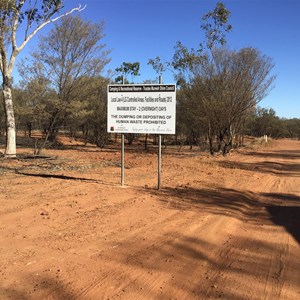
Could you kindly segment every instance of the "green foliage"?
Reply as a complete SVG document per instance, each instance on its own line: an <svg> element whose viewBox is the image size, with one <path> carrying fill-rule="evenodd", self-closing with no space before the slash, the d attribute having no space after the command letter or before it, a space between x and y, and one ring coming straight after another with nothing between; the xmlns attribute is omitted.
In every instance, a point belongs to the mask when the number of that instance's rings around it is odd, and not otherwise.
<svg viewBox="0 0 300 300"><path fill-rule="evenodd" d="M162 74L166 69L171 70L174 75L176 81L179 86L185 86L189 84L198 68L201 61L206 61L213 58L213 52L219 45L224 46L226 43L226 33L230 32L233 27L229 24L230 12L222 2L218 2L214 10L209 12L202 17L202 23L201 28L205 34L205 40L200 43L199 49L190 48L190 49L185 46L179 40L174 47L174 54L171 60L163 63L158 55L155 59L150 59L148 62L158 74Z"/></svg>
<svg viewBox="0 0 300 300"><path fill-rule="evenodd" d="M194 132L203 133L205 130L207 136L210 141L210 153L222 150L225 154L233 145L233 138L235 134L241 132L243 124L248 112L261 100L271 87L274 77L270 75L273 65L270 59L260 54L258 50L250 48L241 49L240 51L231 51L224 48L212 50L213 59L204 59L196 61L190 74L189 83L182 86L182 92L184 96L179 98L180 114L184 115L178 118L183 120L188 119L184 123L189 132Z"/></svg>
<svg viewBox="0 0 300 300"><path fill-rule="evenodd" d="M265 108L257 107L254 112L248 115L245 128L245 133L256 137L260 137L266 135L270 137L277 138L281 138L285 137L292 138L300 138L300 119L295 118L289 119L279 118L276 113L272 108Z"/></svg>
<svg viewBox="0 0 300 300"><path fill-rule="evenodd" d="M6 145L5 154L9 157L15 157L16 153L16 127L15 116L12 93L12 74L17 56L34 36L46 25L70 14L75 11L81 11L81 5L55 18L54 15L58 13L63 6L63 0L0 0L0 69L2 76L3 99L5 114L6 140Z"/></svg>
<svg viewBox="0 0 300 300"><path fill-rule="evenodd" d="M3 29L5 25L7 29L6 32L9 36L13 36L13 30L9 30L16 19L19 24L26 22L26 29L25 38L28 36L29 30L35 24L38 26L43 23L48 21L52 16L60 11L63 7L63 0L49 0L37 1L23 0L0 0L0 14L2 22L1 27Z"/></svg>
<svg viewBox="0 0 300 300"><path fill-rule="evenodd" d="M214 10L209 12L202 17L203 24L201 26L205 33L206 39L206 44L209 49L212 49L216 44L220 44L223 46L226 44L225 33L231 31L232 27L228 22L231 14L229 10L227 10L225 6L222 2L218 2Z"/></svg>
<svg viewBox="0 0 300 300"><path fill-rule="evenodd" d="M153 66L152 67L158 75L162 75L166 69L166 67L161 61L160 57L158 55L157 57L153 59L149 59L148 64L149 65Z"/></svg>
<svg viewBox="0 0 300 300"><path fill-rule="evenodd" d="M205 34L205 40L200 43L199 49L188 48L180 42L176 44L173 58L163 65L159 57L149 60L149 64L159 73L170 67L181 90L177 105L180 112L177 116L178 120L177 129L194 138L205 134L208 139L211 153L222 150L225 154L233 145L233 139L236 134L242 134L246 118L249 113L269 92L275 79L270 73L274 66L272 60L255 49L249 47L236 51L231 51L225 48L226 40L226 34L231 31L232 27L229 23L230 13L222 2L218 2L213 10L205 14L202 18L201 28Z"/></svg>
<svg viewBox="0 0 300 300"><path fill-rule="evenodd" d="M115 81L121 83L123 82L124 84L129 83L127 76L130 75L131 77L131 83L133 83L133 78L140 75L139 72L140 67L140 63L138 62L131 63L129 62L123 62L123 64L118 68L116 68L116 72L120 73L121 75L115 78Z"/></svg>
<svg viewBox="0 0 300 300"><path fill-rule="evenodd" d="M300 139L300 118L295 118L291 119L284 119L282 120L283 126L284 126L286 131L285 134L286 137L295 138L296 138Z"/></svg>
<svg viewBox="0 0 300 300"><path fill-rule="evenodd" d="M108 79L98 76L100 77L90 77L82 78L83 84L79 90L77 90L77 97L76 101L72 101L66 112L66 116L64 120L64 127L69 129L72 135L75 135L78 130L82 131L86 140L94 143L101 147L105 145L107 141L106 123L107 105L107 89Z"/></svg>
<svg viewBox="0 0 300 300"><path fill-rule="evenodd" d="M99 44L103 36L103 24L94 24L83 20L79 17L68 16L62 19L48 35L40 38L39 47L32 55L32 59L22 63L19 68L21 74L23 78L23 85L34 95L41 101L39 103L43 108L45 112L43 119L38 122L45 133L45 139L54 140L59 128L69 128L71 132L76 128L84 125L90 112L89 93L94 92L92 83L94 78L99 78L104 67L109 61L108 57L109 51L103 50L104 45ZM36 83L44 83L40 86ZM49 89L51 93L47 93Z"/></svg>
<svg viewBox="0 0 300 300"><path fill-rule="evenodd" d="M259 137L263 136L300 138L300 119L279 119L273 109L255 108L261 99L269 92L275 79L270 73L274 65L271 59L252 48L245 48L238 51L232 51L225 48L225 34L231 30L229 23L230 13L220 1L214 9L203 16L201 28L205 31L205 42L201 43L199 49L189 49L180 42L175 45L174 54L171 60L163 63L159 56L148 61L159 76L168 69L172 71L180 87L177 91L177 135L185 137L191 145L209 142L210 153L222 150L225 154L233 145L235 135L246 133ZM12 91L15 100L16 120L19 129L23 129L30 135L32 130L39 129L46 135L55 137L59 129L67 130L75 137L80 130L86 140L102 147L107 143L106 120L107 109L106 88L109 80L101 76L102 69L108 62L109 51L104 50L105 45L99 44L103 36L103 24L93 24L78 17L66 17L60 21L50 33L40 39L39 47L28 60L19 67L23 78L22 86ZM62 1L36 1L40 6L30 9L26 6L19 15L20 20L29 24L28 31L34 23L41 22L62 8ZM124 62L116 71L119 75L114 81L129 83L128 76L133 80L135 76L139 76L140 62ZM22 8L21 1L4 1L0 0L2 23L15 15ZM4 120L4 112L0 106L0 130L5 127ZM6 42L12 37L7 35Z"/></svg>

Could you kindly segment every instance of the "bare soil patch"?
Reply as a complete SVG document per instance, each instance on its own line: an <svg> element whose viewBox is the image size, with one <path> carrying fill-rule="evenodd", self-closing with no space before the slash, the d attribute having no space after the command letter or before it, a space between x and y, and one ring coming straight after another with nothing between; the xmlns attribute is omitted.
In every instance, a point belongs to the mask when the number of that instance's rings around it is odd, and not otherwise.
<svg viewBox="0 0 300 300"><path fill-rule="evenodd" d="M116 148L101 149L65 138L63 148L58 150L47 150L44 156L34 158L26 153L30 149L20 148L18 159L12 160L0 159L0 299L218 299L300 299L300 140L275 140L270 147L245 148L226 157L211 157L204 152L184 150L180 152L170 147L163 150L162 189L157 191L157 156L154 151L144 152L142 148L126 150L125 188L120 187L120 151Z"/></svg>

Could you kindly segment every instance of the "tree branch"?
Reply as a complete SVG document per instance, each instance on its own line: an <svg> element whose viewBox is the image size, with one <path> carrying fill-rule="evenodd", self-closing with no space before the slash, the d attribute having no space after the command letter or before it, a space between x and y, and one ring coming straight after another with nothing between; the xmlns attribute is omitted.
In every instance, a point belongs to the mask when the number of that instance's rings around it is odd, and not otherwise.
<svg viewBox="0 0 300 300"><path fill-rule="evenodd" d="M25 35L25 40L26 40L29 29L31 27L31 23L30 23L33 12L33 9L28 15L27 28L26 26ZM37 3L37 0L36 0L34 5L32 6L35 7L36 7ZM31 0L30 3L31 5Z"/></svg>
<svg viewBox="0 0 300 300"><path fill-rule="evenodd" d="M23 1L20 1L19 5L18 5L16 13L13 19L12 26L12 52L14 53L17 49L16 35L19 21L20 13L21 9L23 6L25 2L25 0L21 0Z"/></svg>
<svg viewBox="0 0 300 300"><path fill-rule="evenodd" d="M6 66L6 53L4 45L5 41L5 16L4 13L2 17L0 20L0 60L0 67L2 75L4 75L5 70Z"/></svg>
<svg viewBox="0 0 300 300"><path fill-rule="evenodd" d="M56 21L63 17L64 17L71 14L76 11L80 12L84 10L86 7L86 5L82 8L80 4L79 6L55 18L46 20L45 22L41 24L29 35L25 37L25 39L22 44L18 47L17 48L16 39L16 33L18 24L18 20L19 12L17 15L15 20L14 20L12 37L13 49L10 59L10 60L8 68L9 75L12 72L16 58L18 54L26 45L33 37L36 34L44 27L48 24ZM20 8L24 4L24 0L20 3Z"/></svg>
<svg viewBox="0 0 300 300"><path fill-rule="evenodd" d="M84 10L86 7L86 5L83 7L82 8L80 4L78 7L74 8L71 10L65 13L64 14L52 19L50 19L46 21L40 25L29 35L28 35L24 41L17 50L20 52L26 45L37 32L38 32L44 27L48 24L56 21L63 17L67 16L67 15L71 14L76 11L80 12Z"/></svg>

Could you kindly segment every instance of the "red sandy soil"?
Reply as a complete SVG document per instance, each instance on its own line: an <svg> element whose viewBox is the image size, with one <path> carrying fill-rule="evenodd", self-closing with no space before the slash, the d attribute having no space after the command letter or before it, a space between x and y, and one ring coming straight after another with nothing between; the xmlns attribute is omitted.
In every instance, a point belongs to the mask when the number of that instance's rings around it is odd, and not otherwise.
<svg viewBox="0 0 300 300"><path fill-rule="evenodd" d="M226 157L220 156L212 157L200 151L185 149L179 153L175 147L163 149L162 172L162 189L157 191L157 155L154 151L144 152L141 147L136 150L128 149L125 155L125 187L120 186L120 151L112 148L100 149L90 145L85 146L76 141L65 140L65 150L46 150L47 157L35 159L20 155L16 160L0 159L0 299L214 299L300 299L300 140L277 140L267 147L241 149ZM22 148L20 154L31 150Z"/></svg>

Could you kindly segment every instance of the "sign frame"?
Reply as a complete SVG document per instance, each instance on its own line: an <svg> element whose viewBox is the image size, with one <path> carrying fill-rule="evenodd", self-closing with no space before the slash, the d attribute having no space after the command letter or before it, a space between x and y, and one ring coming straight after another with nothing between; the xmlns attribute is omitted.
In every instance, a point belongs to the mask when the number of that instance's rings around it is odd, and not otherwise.
<svg viewBox="0 0 300 300"><path fill-rule="evenodd" d="M107 86L107 133L130 133L153 134L176 134L176 84L111 84Z"/></svg>

